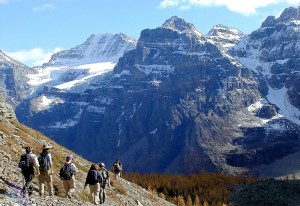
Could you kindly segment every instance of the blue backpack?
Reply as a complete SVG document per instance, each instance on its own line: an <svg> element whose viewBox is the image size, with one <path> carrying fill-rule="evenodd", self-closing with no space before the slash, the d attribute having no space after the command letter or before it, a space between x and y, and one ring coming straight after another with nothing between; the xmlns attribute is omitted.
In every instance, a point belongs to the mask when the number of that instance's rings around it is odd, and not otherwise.
<svg viewBox="0 0 300 206"><path fill-rule="evenodd" d="M87 183L91 185L94 185L101 181L101 178L99 174L96 170L91 170L88 172L87 179Z"/></svg>

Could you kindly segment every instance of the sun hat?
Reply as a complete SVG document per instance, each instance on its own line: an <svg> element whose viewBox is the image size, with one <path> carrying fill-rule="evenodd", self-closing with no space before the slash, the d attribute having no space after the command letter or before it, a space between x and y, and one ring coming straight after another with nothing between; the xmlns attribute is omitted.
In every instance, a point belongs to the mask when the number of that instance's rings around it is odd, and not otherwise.
<svg viewBox="0 0 300 206"><path fill-rule="evenodd" d="M26 153L29 153L33 151L33 147L29 146L25 146L23 147L26 151Z"/></svg>
<svg viewBox="0 0 300 206"><path fill-rule="evenodd" d="M44 150L45 149L51 149L53 147L49 145L43 145L42 149Z"/></svg>

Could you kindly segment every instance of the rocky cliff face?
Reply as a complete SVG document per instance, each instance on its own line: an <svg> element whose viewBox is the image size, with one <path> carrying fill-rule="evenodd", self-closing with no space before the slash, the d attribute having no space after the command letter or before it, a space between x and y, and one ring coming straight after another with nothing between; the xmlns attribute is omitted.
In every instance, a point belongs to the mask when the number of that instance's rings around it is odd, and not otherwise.
<svg viewBox="0 0 300 206"><path fill-rule="evenodd" d="M272 107L262 104L259 110L256 110L256 115L260 116L264 118L273 117L271 121L262 126L249 128L245 130L243 138L239 139L237 143L241 145L248 152L242 152L237 155L235 154L229 157L229 161L236 165L246 164L251 164L250 161L255 165L272 163L275 160L270 160L270 156L277 160L289 155L297 150L298 146L300 118L299 102L299 92L298 88L299 80L299 69L298 65L299 59L298 55L299 51L299 19L298 12L299 8L288 8L283 12L279 18L269 17L263 22L261 28L253 32L242 40L234 47L230 51L237 60L260 77L261 86L260 90L263 96ZM277 111L281 118L275 118ZM264 142L269 144L265 146Z"/></svg>
<svg viewBox="0 0 300 206"><path fill-rule="evenodd" d="M272 176L271 168L276 162L295 159L293 155L299 150L299 130L298 83L298 32L297 8L289 8L277 19L268 17L260 29L245 37L241 32L218 25L207 35L203 35L191 24L177 17L172 17L159 28L143 30L135 48L125 53L120 59L112 71L95 77L81 93L71 92L56 86L44 87L39 96L25 102L17 109L20 120L50 136L55 140L91 160L101 157L106 161L111 162L118 158L122 160L128 171L153 172L192 173L221 170L230 173L246 171L268 174ZM289 173L297 169L295 165L287 169L279 168L280 172ZM43 109L36 109L46 105Z"/></svg>
<svg viewBox="0 0 300 206"><path fill-rule="evenodd" d="M280 17L276 19L272 16L267 18L262 24L261 28L255 31L244 39L232 49L232 52L239 61L256 73L265 78L266 83L270 90L278 90L283 89L290 103L299 110L300 109L299 98L299 48L299 27L300 23L299 8L292 8L292 7L284 10Z"/></svg>
<svg viewBox="0 0 300 206"><path fill-rule="evenodd" d="M74 153L64 148L36 131L19 124L15 118L12 108L1 99L0 100L0 155L0 205L64 205L68 206L75 205L94 205L89 203L88 196L89 194L88 189L84 190L83 188L85 181L86 175L91 163ZM34 191L32 196L29 200L28 197L23 198L21 195L21 191L23 186L23 178L21 171L18 167L18 163L20 156L24 151L23 147L26 145L30 145L34 147L34 152L36 153L40 152L40 149L43 144L48 144L53 146L51 153L53 157L54 169L54 182L55 194L52 198L46 197L40 197L38 194L38 185L36 180L33 181ZM163 200L141 188L123 179L119 183L111 173L112 186L107 189L107 200L104 205L110 206L125 205L173 205ZM63 197L64 193L61 180L58 179L58 172L64 161L66 154L73 154L75 157L74 162L79 169L76 175L76 191L72 200ZM102 161L102 159L97 160Z"/></svg>
<svg viewBox="0 0 300 206"><path fill-rule="evenodd" d="M0 50L0 89L1 93L6 100L14 107L15 107L23 100L27 98L30 92L29 90L29 86L27 83L28 79L26 76L35 72L35 70L28 67L21 63L16 61L9 57Z"/></svg>
<svg viewBox="0 0 300 206"><path fill-rule="evenodd" d="M206 36L197 31L194 26L177 17L173 17L162 26L153 30L143 30L135 49L125 53L114 69L112 74L105 78L93 82L93 87L85 91L82 95L67 94L51 89L43 94L58 96L63 99L62 103L41 112L37 112L26 121L32 123L33 128L38 128L58 141L90 159L94 159L100 156L109 162L120 156L129 170L147 172L153 171L191 173L189 172L212 171L226 167L224 155L219 153L227 150L231 145L232 138L239 134L239 129L228 126L234 122L234 114L258 100L259 96L258 85L249 69L242 67L215 44Z"/></svg>

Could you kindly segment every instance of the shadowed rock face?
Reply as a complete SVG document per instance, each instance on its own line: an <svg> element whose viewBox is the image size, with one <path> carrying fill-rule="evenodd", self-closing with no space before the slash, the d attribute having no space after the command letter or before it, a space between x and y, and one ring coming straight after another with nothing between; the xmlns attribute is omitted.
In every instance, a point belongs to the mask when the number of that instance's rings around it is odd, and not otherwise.
<svg viewBox="0 0 300 206"><path fill-rule="evenodd" d="M174 20L168 26L168 21L160 28L142 31L136 48L124 54L114 69L113 74L105 79L93 82L93 89L87 90L81 95L59 93L54 89L47 89L48 94L54 94L63 98L65 103L57 105L48 110L35 113L25 121L30 123L34 128L38 128L61 143L94 161L101 158L106 161L111 162L118 158L122 159L128 171L187 173L191 173L203 171L214 171L218 168L222 168L225 160L223 155L218 153L232 138L230 124L233 119L229 115L255 102L259 94L258 87L250 70L236 65L228 57L224 55L219 46L209 43L206 37L197 32L191 24L184 24L180 21ZM53 128L53 124L63 119L73 120L80 113L80 119L72 129ZM85 106L77 102L86 102Z"/></svg>
<svg viewBox="0 0 300 206"><path fill-rule="evenodd" d="M16 61L9 57L0 50L0 90L3 97L15 108L20 102L28 97L29 93L29 87L27 83L28 79L25 75L32 74L36 71Z"/></svg>
<svg viewBox="0 0 300 206"><path fill-rule="evenodd" d="M280 131L274 128L261 127L253 128L244 128L243 137L235 139L234 142L236 145L240 145L244 150L244 152L232 151L227 156L227 163L234 166L253 167L260 165L273 163L277 160L282 158L298 150L299 147L298 126L282 119L281 121L274 121L273 124L284 125L290 128L289 130L284 130Z"/></svg>
<svg viewBox="0 0 300 206"><path fill-rule="evenodd" d="M39 102L37 98L24 102L17 110L20 120L50 136L58 142L93 161L103 160L111 163L117 158L122 160L127 171L153 172L192 173L221 170L228 172L239 172L245 169L251 170L258 165L271 163L298 150L298 142L299 126L284 117L278 115L281 111L276 102L267 102L270 90L282 89L284 85L294 107L298 101L297 65L298 58L293 56L289 47L279 45L285 49L277 48L276 41L285 44L279 38L288 38L293 44L297 40L295 35L290 38L287 30L282 28L287 25L280 20L268 18L263 25L268 24L268 28L263 27L244 38L232 49L226 48L222 42L217 42L218 38L201 34L192 25L176 17L172 17L160 28L143 30L135 48L122 56L111 74L95 80L83 94L75 94L64 92L52 87L43 90L43 95L59 97L62 101L47 109L38 110ZM259 102L264 104L258 108L253 109ZM267 38L270 33L273 39Z"/></svg>

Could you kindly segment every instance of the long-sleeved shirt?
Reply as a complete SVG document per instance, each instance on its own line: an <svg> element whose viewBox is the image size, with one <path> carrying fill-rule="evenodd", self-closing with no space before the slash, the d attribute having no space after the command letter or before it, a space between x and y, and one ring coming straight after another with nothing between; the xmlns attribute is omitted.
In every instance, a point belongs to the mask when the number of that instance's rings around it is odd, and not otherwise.
<svg viewBox="0 0 300 206"><path fill-rule="evenodd" d="M36 170L39 171L39 163L37 158L35 154L31 153L30 152L30 156L33 162L33 165Z"/></svg>

